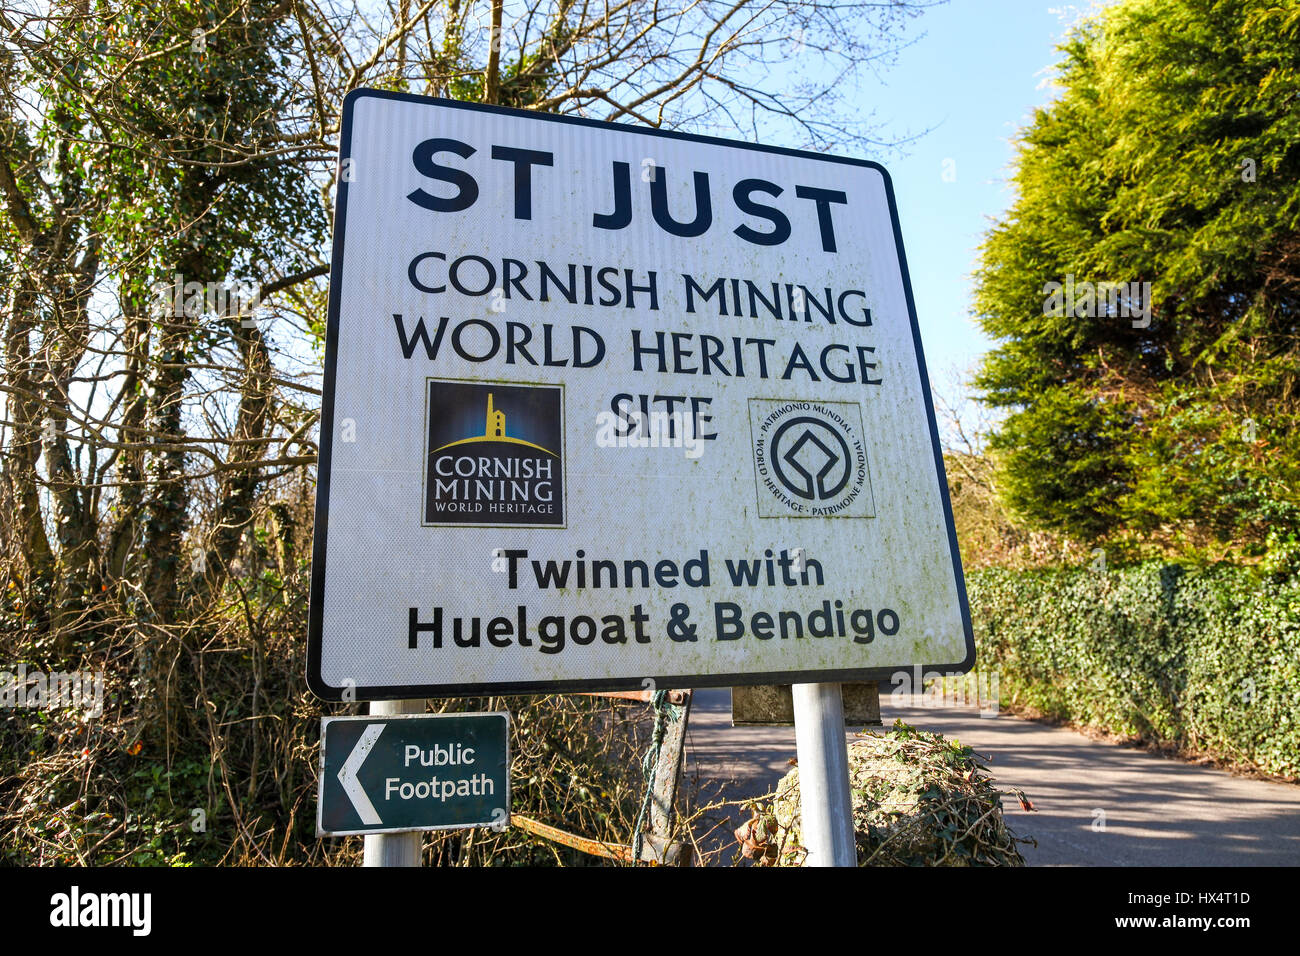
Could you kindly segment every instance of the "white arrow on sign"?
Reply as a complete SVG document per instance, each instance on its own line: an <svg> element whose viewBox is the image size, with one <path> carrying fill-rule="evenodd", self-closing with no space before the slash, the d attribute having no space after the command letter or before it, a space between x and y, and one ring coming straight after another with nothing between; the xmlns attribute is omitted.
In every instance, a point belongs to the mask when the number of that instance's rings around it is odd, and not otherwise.
<svg viewBox="0 0 1300 956"><path fill-rule="evenodd" d="M380 825L383 821L375 809L359 780L357 774L386 726L384 723L373 723L365 728L353 750L338 773L338 778L364 824L369 825Z"/></svg>

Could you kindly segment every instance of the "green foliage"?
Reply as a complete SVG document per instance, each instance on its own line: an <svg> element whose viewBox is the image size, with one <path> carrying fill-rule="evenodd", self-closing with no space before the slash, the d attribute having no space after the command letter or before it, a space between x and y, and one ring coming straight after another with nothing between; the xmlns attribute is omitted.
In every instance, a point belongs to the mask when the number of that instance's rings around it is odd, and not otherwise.
<svg viewBox="0 0 1300 956"><path fill-rule="evenodd" d="M1113 406L1101 405L1064 389L1045 393L1030 415L1014 415L991 441L992 449L1016 464L1004 476L1003 494L1010 507L1043 528L1078 533L1091 537L1106 532L1114 518L1117 499L1131 478L1123 458L1115 453L1115 436L1124 434L1126 423Z"/></svg>
<svg viewBox="0 0 1300 956"><path fill-rule="evenodd" d="M1117 570L1063 569L1036 571L979 570L969 575L968 584L981 668L999 671L1001 696L1049 715L1280 775L1300 776L1300 577L1279 581L1246 568L1221 565L1200 569L1148 562Z"/></svg>
<svg viewBox="0 0 1300 956"><path fill-rule="evenodd" d="M1174 546L1211 542L1264 552L1274 523L1296 521L1300 498L1300 350L1296 335L1300 291L1300 9L1266 0L1124 0L1082 25L1063 46L1059 99L1037 113L1021 138L1015 181L1020 195L1012 211L986 238L977 279L976 311L983 328L1001 343L986 359L976 382L987 402L1010 411L995 443L1007 503L1035 526L1090 538L1108 534L1158 535ZM1149 323L1095 309L1049 309L1047 282L1151 282L1153 304Z"/></svg>
<svg viewBox="0 0 1300 956"><path fill-rule="evenodd" d="M9 797L0 816L6 823L0 843L0 859L10 865L57 864L124 864L136 866L184 866L196 861L217 863L226 851L214 832L196 832L191 809L213 806L213 824L225 818L223 797L210 798L211 764L206 758L180 757L169 762L127 741L128 733L122 726L109 726L74 709L17 709L0 725L0 768L11 783ZM110 698L105 705L110 712L116 711L120 702Z"/></svg>

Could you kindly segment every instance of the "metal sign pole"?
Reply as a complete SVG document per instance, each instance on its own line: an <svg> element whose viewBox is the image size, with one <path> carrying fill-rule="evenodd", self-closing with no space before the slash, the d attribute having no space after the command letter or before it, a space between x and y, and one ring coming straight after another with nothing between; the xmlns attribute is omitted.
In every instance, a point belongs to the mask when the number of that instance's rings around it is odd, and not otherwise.
<svg viewBox="0 0 1300 956"><path fill-rule="evenodd" d="M364 837L364 852L363 867L420 867L422 855L422 832L408 832L368 835ZM374 715L420 714L425 712L425 699L406 699L404 700L374 701L369 704L369 714Z"/></svg>
<svg viewBox="0 0 1300 956"><path fill-rule="evenodd" d="M796 734L803 841L808 850L807 865L853 867L857 866L841 687L838 683L794 684L792 688Z"/></svg>

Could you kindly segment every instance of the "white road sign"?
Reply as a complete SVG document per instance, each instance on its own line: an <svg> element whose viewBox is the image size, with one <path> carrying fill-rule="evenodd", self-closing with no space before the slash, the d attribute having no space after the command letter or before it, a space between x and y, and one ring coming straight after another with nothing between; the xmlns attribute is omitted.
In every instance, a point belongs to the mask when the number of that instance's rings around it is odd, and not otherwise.
<svg viewBox="0 0 1300 956"><path fill-rule="evenodd" d="M359 89L345 101L329 312L310 619L309 683L323 697L363 699L480 693L883 679L904 667L963 672L974 660L968 609L894 200L886 171L870 162L653 130Z"/></svg>

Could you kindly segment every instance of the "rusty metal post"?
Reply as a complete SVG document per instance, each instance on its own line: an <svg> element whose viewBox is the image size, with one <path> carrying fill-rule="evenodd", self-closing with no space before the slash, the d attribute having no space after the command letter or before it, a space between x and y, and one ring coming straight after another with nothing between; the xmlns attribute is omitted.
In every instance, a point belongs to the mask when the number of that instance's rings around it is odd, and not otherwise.
<svg viewBox="0 0 1300 956"><path fill-rule="evenodd" d="M691 853L689 845L670 842L675 803L682 772L686 732L692 697L691 689L670 692L667 705L670 718L666 726L663 742L654 771L647 825L643 835L641 853L642 860L668 865L689 865Z"/></svg>

